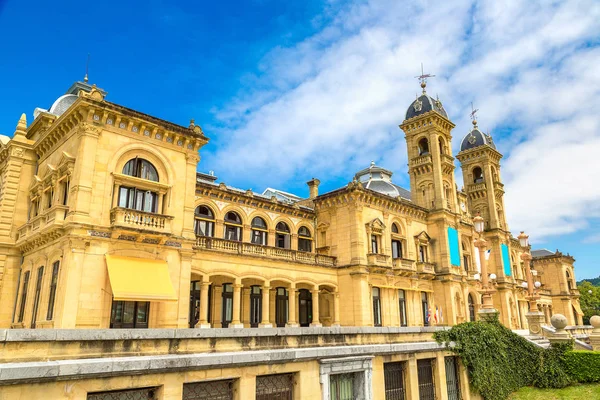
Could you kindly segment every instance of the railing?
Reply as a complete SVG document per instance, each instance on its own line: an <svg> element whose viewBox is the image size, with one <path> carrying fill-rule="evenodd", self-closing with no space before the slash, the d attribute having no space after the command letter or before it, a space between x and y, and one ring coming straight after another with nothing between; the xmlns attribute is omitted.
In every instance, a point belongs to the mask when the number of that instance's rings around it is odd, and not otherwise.
<svg viewBox="0 0 600 400"><path fill-rule="evenodd" d="M114 227L121 227L145 230L149 230L159 232L166 233L171 231L171 224L172 216L158 214L135 210L118 207L116 207L111 210L110 217L111 225Z"/></svg>
<svg viewBox="0 0 600 400"><path fill-rule="evenodd" d="M432 158L430 154L425 155L421 156L420 156L410 161L410 166L414 167L415 166L423 165L424 164L430 163L432 162Z"/></svg>
<svg viewBox="0 0 600 400"><path fill-rule="evenodd" d="M543 295L545 295L550 296L551 294L551 290L545 289L539 289L537 290L538 294Z"/></svg>
<svg viewBox="0 0 600 400"><path fill-rule="evenodd" d="M418 262L416 263L417 267L417 271L418 273L435 274L435 266L433 263L423 262Z"/></svg>
<svg viewBox="0 0 600 400"><path fill-rule="evenodd" d="M400 258L396 258L392 260L393 269L396 270L411 272L416 272L416 268L415 261L413 260Z"/></svg>
<svg viewBox="0 0 600 400"><path fill-rule="evenodd" d="M264 257L295 262L332 267L337 265L335 257L312 253L255 244L203 236L198 236L194 248L249 256Z"/></svg>
<svg viewBox="0 0 600 400"><path fill-rule="evenodd" d="M468 185L468 191L470 192L484 190L486 189L486 183L484 182L479 182L481 183L476 183Z"/></svg>
<svg viewBox="0 0 600 400"><path fill-rule="evenodd" d="M68 210L68 206L56 205L48 209L43 210L41 214L35 217L28 222L17 229L17 241L25 240L28 237L38 232L43 231L54 225L60 226L64 223Z"/></svg>
<svg viewBox="0 0 600 400"><path fill-rule="evenodd" d="M373 253L369 253L368 255L367 253L367 261L369 265L386 266L390 267L389 266L389 262L390 256L382 254Z"/></svg>
<svg viewBox="0 0 600 400"><path fill-rule="evenodd" d="M445 154L441 154L441 158L442 162L446 162L451 164L454 165L454 158L452 156Z"/></svg>

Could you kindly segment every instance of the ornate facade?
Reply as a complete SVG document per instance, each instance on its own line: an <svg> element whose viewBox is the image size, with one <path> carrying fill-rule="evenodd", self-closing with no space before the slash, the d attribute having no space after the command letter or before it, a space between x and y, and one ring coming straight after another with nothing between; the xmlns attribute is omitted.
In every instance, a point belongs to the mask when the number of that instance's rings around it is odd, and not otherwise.
<svg viewBox="0 0 600 400"><path fill-rule="evenodd" d="M430 343L434 329L476 319L481 302L479 274L481 261L474 243L473 215L484 217L488 272L495 274L493 302L502 323L513 329L527 329L527 303L523 286L528 268L519 260L524 250L508 230L504 210L500 155L490 136L481 132L475 123L456 156L463 171L464 190L457 189L451 143L453 126L440 100L429 97L425 91L410 106L400 127L405 135L409 162L410 192L392 183L392 173L374 164L356 174L347 186L320 195L318 179L309 180L309 199L269 188L261 194L220 184L212 174L196 173L201 164L199 152L208 141L199 125L180 126L107 101L103 90L78 81L47 110L37 109L29 126L23 114L12 138L0 137L0 327L6 330L2 361L24 363L49 359L13 329L88 329L98 333L97 340L120 340L103 328L126 333L141 342L139 350L110 348L109 355L143 355L153 351L143 345L155 334L157 354L179 354L168 332L188 332L186 338L176 341L191 352L207 351L207 338L214 337L216 351L238 351L242 360L248 351L307 347L295 330L316 339L311 344L386 344L404 342ZM355 398L381 398L388 393L386 362L404 361L410 368L404 369L407 398L418 398L417 369L433 358L432 375L438 374L437 398L452 398L451 389L441 388L454 364L464 379L460 386L464 399L469 397L464 372L439 347L422 347L386 354L373 350L362 359L337 361L333 352L330 364L308 356L303 362L282 358L280 363L252 361L213 368L207 365L190 370L159 368L146 380L121 373L77 377L82 381L71 398L94 398L92 393L130 387L151 387L156 398L194 398L172 388L191 382L229 378L232 398L245 398L260 386L257 374L293 373L294 398L335 398L349 382L337 382L333 371L344 366L358 374L353 379ZM582 324L572 257L544 251L532 254L540 283L538 303L548 319L553 312L562 312L572 325ZM65 394L65 387L44 385L44 379L9 379L0 374L1 394L29 399L24 382L40 382L37 390ZM33 348L31 358L10 356L12 342ZM64 350L53 359L93 357L84 350ZM274 343L239 343L240 338L261 335ZM291 344L272 339L287 333ZM386 333L403 333L400 339L386 337ZM86 342L81 333L72 341ZM355 339L339 339L339 332ZM179 382L170 388L168 379Z"/></svg>

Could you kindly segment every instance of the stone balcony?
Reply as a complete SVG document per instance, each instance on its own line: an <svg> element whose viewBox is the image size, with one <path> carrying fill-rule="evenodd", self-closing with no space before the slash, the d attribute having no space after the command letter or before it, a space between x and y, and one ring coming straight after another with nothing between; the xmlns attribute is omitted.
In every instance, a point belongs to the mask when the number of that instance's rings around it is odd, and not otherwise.
<svg viewBox="0 0 600 400"><path fill-rule="evenodd" d="M413 159L409 162L410 167L415 167L427 164L431 164L432 163L432 159L431 154L426 154Z"/></svg>
<svg viewBox="0 0 600 400"><path fill-rule="evenodd" d="M435 264L427 262L417 262L416 264L416 268L417 272L422 278L427 279L431 279L435 278Z"/></svg>
<svg viewBox="0 0 600 400"><path fill-rule="evenodd" d="M371 266L390 267L390 263L389 261L391 257L388 255L374 253L371 253L367 254L367 263Z"/></svg>
<svg viewBox="0 0 600 400"><path fill-rule="evenodd" d="M410 276L416 273L417 269L416 270L416 265L414 260L400 258L396 258L392 260L393 270L402 276Z"/></svg>
<svg viewBox="0 0 600 400"><path fill-rule="evenodd" d="M199 250L206 250L246 256L262 257L267 258L292 262L330 267L336 267L336 258L330 256L294 250L255 244L203 236L198 236L195 243L194 249Z"/></svg>
<svg viewBox="0 0 600 400"><path fill-rule="evenodd" d="M115 208L111 209L110 218L111 227L116 228L121 228L152 232L153 233L172 233L171 223L174 217L170 216L153 213L118 207Z"/></svg>
<svg viewBox="0 0 600 400"><path fill-rule="evenodd" d="M17 229L17 243L26 241L34 236L54 230L54 228L60 228L64 223L68 210L68 206L57 205L45 210L39 215L33 218L28 222Z"/></svg>

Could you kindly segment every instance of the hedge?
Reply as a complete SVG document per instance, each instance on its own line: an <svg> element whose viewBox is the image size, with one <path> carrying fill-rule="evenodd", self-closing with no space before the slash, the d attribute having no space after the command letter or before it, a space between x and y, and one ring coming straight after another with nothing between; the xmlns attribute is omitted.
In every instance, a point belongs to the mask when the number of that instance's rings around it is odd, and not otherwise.
<svg viewBox="0 0 600 400"><path fill-rule="evenodd" d="M580 383L600 382L600 352L596 351L568 351L563 356L563 361L567 372L572 378L574 380Z"/></svg>

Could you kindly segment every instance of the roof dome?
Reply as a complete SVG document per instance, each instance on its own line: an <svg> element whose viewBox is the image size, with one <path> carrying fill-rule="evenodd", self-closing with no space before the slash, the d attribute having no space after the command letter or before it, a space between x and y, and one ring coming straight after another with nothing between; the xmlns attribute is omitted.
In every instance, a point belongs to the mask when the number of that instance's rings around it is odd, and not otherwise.
<svg viewBox="0 0 600 400"><path fill-rule="evenodd" d="M491 136L483 133L479 130L476 124L476 121L473 121L474 126L472 131L466 135L463 139L461 143L461 147L460 151L468 150L480 146L487 145L496 150L496 147Z"/></svg>
<svg viewBox="0 0 600 400"><path fill-rule="evenodd" d="M386 195L396 198L399 197L409 200L411 199L411 195L409 191L395 184L391 180L392 172L386 169L376 166L373 161L370 166L356 173L355 178L357 180L362 184L364 188Z"/></svg>
<svg viewBox="0 0 600 400"><path fill-rule="evenodd" d="M422 95L414 100L408 108L406 114L406 120L428 112L433 110L437 112L446 118L448 118L448 115L443 107L442 103L439 99L433 99L423 91Z"/></svg>
<svg viewBox="0 0 600 400"><path fill-rule="evenodd" d="M63 114L78 98L78 96L73 94L67 94L60 97L54 102L49 111L52 114L59 116Z"/></svg>

